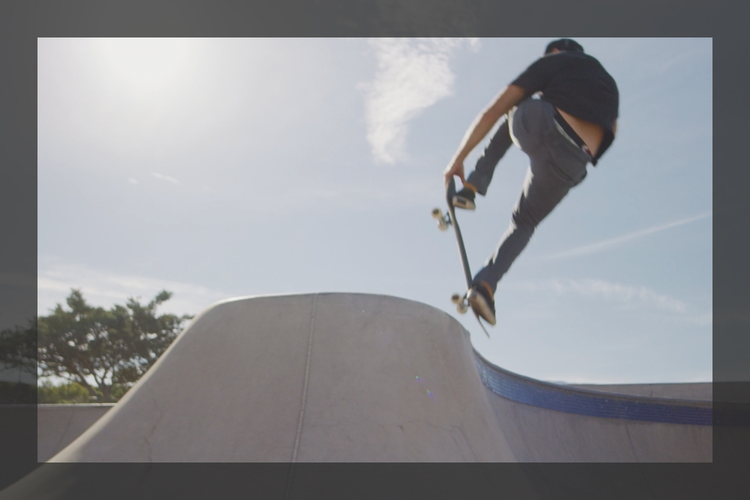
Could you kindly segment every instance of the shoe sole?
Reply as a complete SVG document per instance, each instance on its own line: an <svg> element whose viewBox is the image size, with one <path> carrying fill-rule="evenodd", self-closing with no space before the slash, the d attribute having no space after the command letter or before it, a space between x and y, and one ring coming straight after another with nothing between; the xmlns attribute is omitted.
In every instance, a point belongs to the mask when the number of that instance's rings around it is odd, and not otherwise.
<svg viewBox="0 0 750 500"><path fill-rule="evenodd" d="M494 326L496 323L496 317L486 300L482 295L472 289L467 295L467 299L472 310L490 324Z"/></svg>
<svg viewBox="0 0 750 500"><path fill-rule="evenodd" d="M475 203L464 198L457 196L453 198L453 203L454 207L455 207L467 210L475 210Z"/></svg>

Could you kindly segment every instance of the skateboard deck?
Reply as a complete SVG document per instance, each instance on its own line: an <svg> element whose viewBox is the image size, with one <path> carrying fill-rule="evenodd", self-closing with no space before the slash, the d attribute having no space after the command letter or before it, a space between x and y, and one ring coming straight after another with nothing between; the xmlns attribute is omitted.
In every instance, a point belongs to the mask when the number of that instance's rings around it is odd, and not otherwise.
<svg viewBox="0 0 750 500"><path fill-rule="evenodd" d="M453 227L456 237L457 244L460 257L466 282L466 292L462 294L456 293L452 295L451 300L456 306L459 313L464 314L470 309L467 298L468 291L471 286L472 276L459 224L457 220L453 203L453 198L456 193L455 179L451 178L446 188L447 214L443 214L442 210L438 208L433 209L432 214L433 218L437 219L438 227L441 231L447 230L449 226ZM489 338L489 335L477 313L472 310L483 331Z"/></svg>

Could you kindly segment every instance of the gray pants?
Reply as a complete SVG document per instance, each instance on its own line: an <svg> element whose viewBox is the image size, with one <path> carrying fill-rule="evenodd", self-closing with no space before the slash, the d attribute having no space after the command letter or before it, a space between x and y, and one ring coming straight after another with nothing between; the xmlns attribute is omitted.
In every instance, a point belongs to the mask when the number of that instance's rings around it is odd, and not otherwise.
<svg viewBox="0 0 750 500"><path fill-rule="evenodd" d="M528 99L520 104L511 115L509 121L512 140L530 157L530 164L519 200L513 212L510 224L494 253L474 278L474 283L485 282L495 291L499 281L526 246L538 224L549 214L566 195L570 189L583 181L587 173L586 167L590 157L563 134L554 118L555 107L543 100Z"/></svg>
<svg viewBox="0 0 750 500"><path fill-rule="evenodd" d="M485 196L488 188L492 179L495 168L499 161L504 155L513 143L509 130L509 121L503 120L496 132L485 149L482 155L477 161L474 171L471 172L467 179L467 183L473 185L476 189L478 194Z"/></svg>

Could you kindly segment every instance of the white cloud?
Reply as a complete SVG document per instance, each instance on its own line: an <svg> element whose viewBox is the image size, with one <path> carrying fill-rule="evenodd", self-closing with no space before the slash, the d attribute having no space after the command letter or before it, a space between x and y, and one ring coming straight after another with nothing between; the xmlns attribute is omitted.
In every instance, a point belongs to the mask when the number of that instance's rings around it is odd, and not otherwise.
<svg viewBox="0 0 750 500"><path fill-rule="evenodd" d="M67 308L65 301L72 289L80 289L86 301L92 305L108 309L115 304L124 304L129 297L136 297L143 303L150 301L159 292L166 289L174 294L160 309L160 312L167 312L177 314L196 314L213 303L229 298L232 294L184 282L157 279L134 275L127 275L88 268L84 266L72 264L63 264L50 259L43 259L39 267L37 282L38 303L37 308L38 314L45 315L59 303Z"/></svg>
<svg viewBox="0 0 750 500"><path fill-rule="evenodd" d="M643 286L637 287L608 282L594 279L576 280L569 279L567 280L552 280L539 283L525 283L519 287L525 290L534 292L541 291L551 291L560 295L569 294L575 294L587 297L599 298L631 306L635 305L649 307L683 315L688 313L688 305L680 300L654 291Z"/></svg>
<svg viewBox="0 0 750 500"><path fill-rule="evenodd" d="M668 229L700 220L710 217L713 214L709 212L677 221L648 228L624 235L619 237L613 238L596 243L582 246L540 258L544 260L549 260L581 256L608 250L617 247L634 240Z"/></svg>
<svg viewBox="0 0 750 500"><path fill-rule="evenodd" d="M178 180L172 177L161 174L156 172L152 172L153 177L157 178L158 179L167 181L175 184L179 184Z"/></svg>
<svg viewBox="0 0 750 500"><path fill-rule="evenodd" d="M366 95L367 138L376 161L392 164L405 159L408 122L425 109L451 94L455 77L450 67L450 60L455 50L467 44L474 51L480 46L477 39L374 39L369 42L375 50L377 61L377 73L373 82L361 86Z"/></svg>
<svg viewBox="0 0 750 500"><path fill-rule="evenodd" d="M713 326L713 315L712 310L704 314L691 315L681 318L684 322L695 325L702 326Z"/></svg>

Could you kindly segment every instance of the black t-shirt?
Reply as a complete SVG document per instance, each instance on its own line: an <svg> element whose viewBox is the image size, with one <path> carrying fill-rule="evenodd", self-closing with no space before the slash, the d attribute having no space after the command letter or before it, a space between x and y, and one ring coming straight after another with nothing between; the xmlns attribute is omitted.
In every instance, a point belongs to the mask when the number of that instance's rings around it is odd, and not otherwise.
<svg viewBox="0 0 750 500"><path fill-rule="evenodd" d="M601 145L592 161L594 165L614 140L613 126L618 116L619 94L615 81L595 58L580 52L557 52L542 57L529 66L512 84L524 89L527 97L542 91L542 98L556 107L580 119L600 125L604 128L605 134Z"/></svg>

